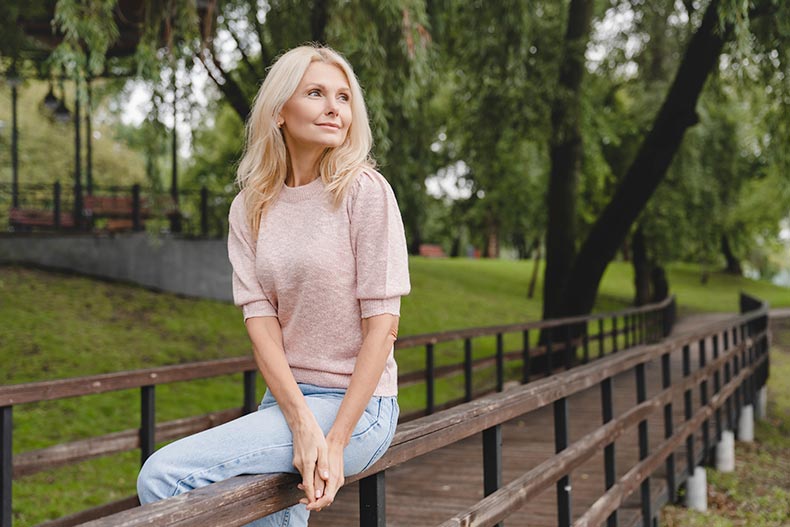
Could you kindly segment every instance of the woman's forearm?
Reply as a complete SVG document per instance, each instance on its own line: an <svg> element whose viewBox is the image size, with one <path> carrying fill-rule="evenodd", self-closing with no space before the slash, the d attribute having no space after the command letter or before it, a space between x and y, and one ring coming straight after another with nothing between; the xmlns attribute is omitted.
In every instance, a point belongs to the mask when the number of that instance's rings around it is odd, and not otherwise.
<svg viewBox="0 0 790 527"><path fill-rule="evenodd" d="M254 317L246 320L246 327L252 343L254 357L268 388L272 392L292 431L296 431L305 424L305 421L311 418L312 414L308 409L303 395L299 389L286 359L282 339L282 332L278 320L274 317Z"/></svg>
<svg viewBox="0 0 790 527"><path fill-rule="evenodd" d="M397 336L399 317L393 315L385 314L372 317L362 320L363 328L363 342L357 358L349 385L334 423L327 436L327 441L340 443L344 446L348 444L356 424L367 406L377 386L385 367L390 352Z"/></svg>

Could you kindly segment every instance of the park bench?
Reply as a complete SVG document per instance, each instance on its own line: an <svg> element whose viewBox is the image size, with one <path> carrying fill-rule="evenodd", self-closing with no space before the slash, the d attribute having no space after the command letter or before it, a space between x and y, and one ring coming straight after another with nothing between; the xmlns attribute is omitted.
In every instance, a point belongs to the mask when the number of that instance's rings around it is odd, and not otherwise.
<svg viewBox="0 0 790 527"><path fill-rule="evenodd" d="M89 195L84 197L83 208L83 214L90 221L101 218L106 218L107 220L105 227L106 231L114 232L134 230L135 213L133 196L97 196ZM139 205L139 211L140 225L142 228L142 220L150 216L150 211L145 200L140 200Z"/></svg>
<svg viewBox="0 0 790 527"><path fill-rule="evenodd" d="M421 244L419 247L419 255L424 257L435 258L440 258L447 257L440 245L430 244Z"/></svg>
<svg viewBox="0 0 790 527"><path fill-rule="evenodd" d="M58 226L62 228L74 228L74 223L73 218L71 214L61 214L58 223L55 217L56 212L52 210L21 208L10 208L9 220L10 226L15 230L30 230L34 228L54 229Z"/></svg>

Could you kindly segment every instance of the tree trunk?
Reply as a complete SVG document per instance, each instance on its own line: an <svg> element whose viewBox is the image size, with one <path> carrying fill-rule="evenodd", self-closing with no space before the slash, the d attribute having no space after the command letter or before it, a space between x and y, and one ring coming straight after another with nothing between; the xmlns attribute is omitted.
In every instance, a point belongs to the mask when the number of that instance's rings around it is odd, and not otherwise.
<svg viewBox="0 0 790 527"><path fill-rule="evenodd" d="M641 306L647 304L650 299L650 282L651 276L650 269L651 265L648 259L643 231L640 225L633 236L632 247L632 263L634 271L635 298L634 302L636 306Z"/></svg>
<svg viewBox="0 0 790 527"><path fill-rule="evenodd" d="M690 41L676 76L650 131L641 146L617 191L596 222L578 254L561 296L561 305L552 315L563 316L589 313L593 306L601 278L606 268L627 235L632 225L664 177L687 129L698 121L695 109L699 96L710 73L718 65L718 58L725 42L720 29L718 11L719 0L713 0L708 6L700 26Z"/></svg>
<svg viewBox="0 0 790 527"><path fill-rule="evenodd" d="M665 299L669 296L669 286L664 268L659 265L654 265L651 271L651 279L653 291L652 302L659 302Z"/></svg>
<svg viewBox="0 0 790 527"><path fill-rule="evenodd" d="M528 289L527 297L530 299L534 298L540 263L541 253L541 248L540 239L536 237L533 247L533 267Z"/></svg>
<svg viewBox="0 0 790 527"><path fill-rule="evenodd" d="M726 260L725 272L731 274L742 276L743 272L740 262L735 256L732 251L726 233L721 238L721 248Z"/></svg>
<svg viewBox="0 0 790 527"><path fill-rule="evenodd" d="M585 66L585 52L589 38L594 0L571 0L569 8L567 26L564 42L563 61L560 66L559 80L551 111L552 133L550 148L551 169L548 192L548 226L546 240L546 258L547 262L544 279L543 318L550 318L556 315L563 287L574 259L575 249L576 188L582 153L582 144L580 127L581 115L581 87Z"/></svg>

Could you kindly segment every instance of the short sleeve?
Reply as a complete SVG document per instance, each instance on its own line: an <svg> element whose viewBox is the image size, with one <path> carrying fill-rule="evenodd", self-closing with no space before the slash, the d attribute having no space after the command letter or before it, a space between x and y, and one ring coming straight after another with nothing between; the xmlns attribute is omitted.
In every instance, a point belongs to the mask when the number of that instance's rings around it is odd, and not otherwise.
<svg viewBox="0 0 790 527"><path fill-rule="evenodd" d="M356 261L356 295L359 301L362 319L381 314L400 315L400 297L409 294L410 288L407 248L402 220L395 196L388 182L377 172L372 171L359 174L352 192L350 210L351 238Z"/></svg>
<svg viewBox="0 0 790 527"><path fill-rule="evenodd" d="M241 307L245 320L252 317L277 316L277 312L265 294L256 274L255 257L255 244L246 216L243 194L239 193L234 199L230 207L229 220L228 255L233 269L232 280L232 285L234 304Z"/></svg>

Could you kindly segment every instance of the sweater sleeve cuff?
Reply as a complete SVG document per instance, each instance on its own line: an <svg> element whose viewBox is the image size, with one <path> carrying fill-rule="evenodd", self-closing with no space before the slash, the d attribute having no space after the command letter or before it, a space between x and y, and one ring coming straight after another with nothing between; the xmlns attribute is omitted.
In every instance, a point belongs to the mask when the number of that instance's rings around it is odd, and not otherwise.
<svg viewBox="0 0 790 527"><path fill-rule="evenodd" d="M248 318L257 317L272 316L277 317L277 312L268 300L260 300L248 303L242 306L242 310L245 322Z"/></svg>
<svg viewBox="0 0 790 527"><path fill-rule="evenodd" d="M382 314L391 314L396 316L400 316L400 296L382 299L361 299L360 302L361 318L367 318Z"/></svg>

